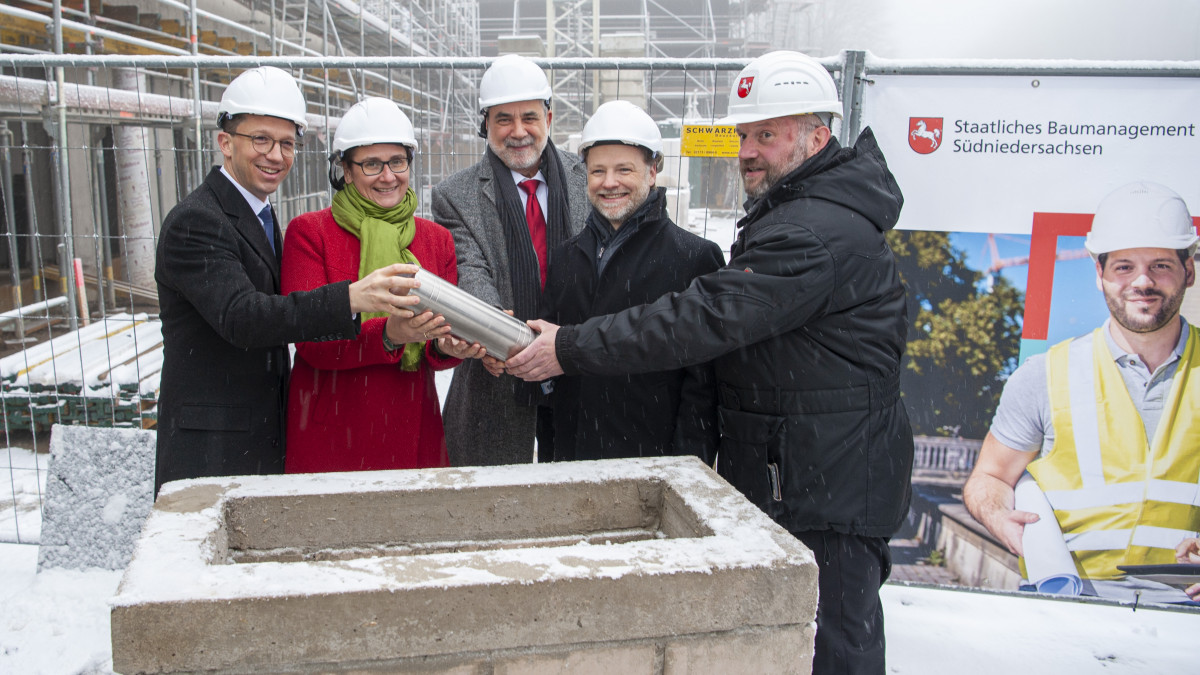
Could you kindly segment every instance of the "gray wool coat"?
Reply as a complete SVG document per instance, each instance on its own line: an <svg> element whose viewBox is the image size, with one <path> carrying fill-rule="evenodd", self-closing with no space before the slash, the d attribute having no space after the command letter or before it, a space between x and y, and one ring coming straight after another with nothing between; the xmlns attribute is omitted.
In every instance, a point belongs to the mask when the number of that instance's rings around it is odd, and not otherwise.
<svg viewBox="0 0 1200 675"><path fill-rule="evenodd" d="M515 378L507 374L497 378L489 374L479 360L469 360L456 367L443 412L449 458L451 466L478 466L532 462L536 422L536 408L517 404L514 395ZM433 219L453 233L457 256L459 287L493 306L511 310L514 301L506 242L497 209L497 191L488 161L484 158L479 163L460 171L433 187L431 205ZM591 206L587 198L585 167L577 156L558 150L567 180L571 220L567 227L571 236L583 228ZM511 180L506 174L500 180Z"/></svg>

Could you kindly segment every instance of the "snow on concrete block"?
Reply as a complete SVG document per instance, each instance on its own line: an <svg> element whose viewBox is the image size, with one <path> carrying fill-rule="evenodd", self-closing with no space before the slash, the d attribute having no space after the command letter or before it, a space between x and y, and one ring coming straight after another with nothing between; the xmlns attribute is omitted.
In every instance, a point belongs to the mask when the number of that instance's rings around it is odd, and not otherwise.
<svg viewBox="0 0 1200 675"><path fill-rule="evenodd" d="M142 526L153 505L156 432L138 429L55 425L51 432L51 452L38 563L39 570L49 568L122 570L129 563Z"/></svg>
<svg viewBox="0 0 1200 675"><path fill-rule="evenodd" d="M112 604L111 624L114 670L126 674L179 672L246 673L380 672L411 673L491 672L526 675L560 671L661 675L666 653L675 673L717 675L738 662L769 665L771 673L806 673L811 663L817 568L811 552L695 457L673 457L488 467L198 479L164 485Z"/></svg>

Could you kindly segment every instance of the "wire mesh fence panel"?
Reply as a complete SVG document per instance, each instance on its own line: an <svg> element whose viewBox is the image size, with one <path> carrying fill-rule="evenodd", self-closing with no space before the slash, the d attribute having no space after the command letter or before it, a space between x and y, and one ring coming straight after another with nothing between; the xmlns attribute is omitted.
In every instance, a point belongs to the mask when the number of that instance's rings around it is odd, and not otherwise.
<svg viewBox="0 0 1200 675"><path fill-rule="evenodd" d="M370 57L262 56L171 56L0 55L0 217L4 225L0 259L0 337L0 407L6 444L0 500L0 541L37 543L50 428L53 424L154 428L162 359L162 335L154 273L158 231L166 214L225 160L218 141L217 106L228 83L244 69L268 62L296 77L307 103L308 124L287 177L270 199L284 232L293 217L331 205L330 175L341 171L329 152L341 114L367 95L393 99L414 123L418 145L408 178L418 200L418 215L429 219L432 186L482 160L488 142L481 136L478 84L491 59L416 57L389 47L387 54ZM601 102L628 99L652 114L666 138L665 163L657 183L667 189L672 218L701 235L713 235L709 220L717 212L726 223L740 208L735 159L683 156L678 139L685 124L710 124L719 116L732 74L745 60L695 59L595 58L581 52L541 61L553 86L550 138L563 150L575 152L583 124ZM467 39L459 35L423 35L426 42ZM271 53L288 54L288 46L276 43ZM262 55L267 41L252 49Z"/></svg>

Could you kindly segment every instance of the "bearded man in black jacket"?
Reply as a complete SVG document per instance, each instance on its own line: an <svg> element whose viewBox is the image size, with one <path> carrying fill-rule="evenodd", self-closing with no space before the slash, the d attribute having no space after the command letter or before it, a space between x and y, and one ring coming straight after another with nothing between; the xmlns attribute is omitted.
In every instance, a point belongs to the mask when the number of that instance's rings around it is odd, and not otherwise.
<svg viewBox="0 0 1200 675"><path fill-rule="evenodd" d="M673 369L713 360L718 383L720 442L716 469L742 493L813 550L819 569L819 598L813 673L885 673L883 616L878 591L890 572L888 541L904 520L911 495L912 433L899 390L899 374L906 336L906 298L885 233L896 224L904 200L869 128L851 148L842 148L828 128L829 117L842 111L833 80L817 61L795 52L773 52L750 62L734 82L727 124L736 124L741 143L739 160L748 200L728 266L695 279L685 290L643 305L569 326L530 322L541 333L532 346L507 361L508 372L537 381L562 373L608 375Z"/></svg>

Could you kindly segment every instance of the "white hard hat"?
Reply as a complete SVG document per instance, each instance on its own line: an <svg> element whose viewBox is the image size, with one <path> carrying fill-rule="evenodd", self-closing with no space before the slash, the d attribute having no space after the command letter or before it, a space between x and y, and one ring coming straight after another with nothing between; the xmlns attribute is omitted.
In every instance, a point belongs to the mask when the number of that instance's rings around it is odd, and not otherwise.
<svg viewBox="0 0 1200 675"><path fill-rule="evenodd" d="M218 109L218 125L226 118L239 114L253 114L277 117L291 121L297 125L300 135L307 128L306 105L302 94L293 77L281 69L271 66L261 66L243 72L228 85L223 94Z"/></svg>
<svg viewBox="0 0 1200 675"><path fill-rule="evenodd" d="M415 153L418 146L413 125L405 113L391 100L379 97L369 97L353 105L342 118L336 130L332 146L333 153L340 157L346 150L356 147L383 143L404 145Z"/></svg>
<svg viewBox="0 0 1200 675"><path fill-rule="evenodd" d="M645 148L653 152L656 157L662 155L663 144L661 133L657 125L647 113L630 101L616 100L601 105L587 122L582 130L582 140L579 150L581 154L592 146L600 142L611 141Z"/></svg>
<svg viewBox="0 0 1200 675"><path fill-rule="evenodd" d="M1185 203L1177 193L1160 184L1149 182L1135 182L1123 186L1106 196L1097 207L1085 245L1093 257L1119 250L1135 248L1161 248L1178 250L1187 249L1189 257L1193 255L1200 240Z"/></svg>
<svg viewBox="0 0 1200 675"><path fill-rule="evenodd" d="M525 57L514 54L509 54L500 57L494 61L484 74L480 84L480 111L484 112L492 106L513 102L535 100L546 101L552 97L552 91L546 76L540 67Z"/></svg>
<svg viewBox="0 0 1200 675"><path fill-rule="evenodd" d="M827 113L842 117L842 104L838 99L836 84L826 69L811 57L797 52L775 51L757 58L743 68L733 82L729 101L728 116L716 122L722 125L732 125L759 121L777 117L815 113Z"/></svg>

